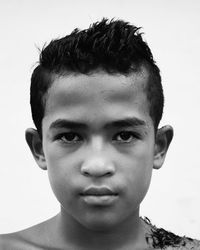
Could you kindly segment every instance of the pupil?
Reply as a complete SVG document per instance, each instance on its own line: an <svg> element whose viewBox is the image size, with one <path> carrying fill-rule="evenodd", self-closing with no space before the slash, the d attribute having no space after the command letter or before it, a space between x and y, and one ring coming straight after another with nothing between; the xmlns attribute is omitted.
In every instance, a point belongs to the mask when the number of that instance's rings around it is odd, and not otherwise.
<svg viewBox="0 0 200 250"><path fill-rule="evenodd" d="M72 133L68 133L66 136L67 140L71 140L70 141L74 139L75 137L76 136Z"/></svg>
<svg viewBox="0 0 200 250"><path fill-rule="evenodd" d="M121 133L121 138L124 140L128 140L130 138L130 134L126 132L122 132L124 133Z"/></svg>

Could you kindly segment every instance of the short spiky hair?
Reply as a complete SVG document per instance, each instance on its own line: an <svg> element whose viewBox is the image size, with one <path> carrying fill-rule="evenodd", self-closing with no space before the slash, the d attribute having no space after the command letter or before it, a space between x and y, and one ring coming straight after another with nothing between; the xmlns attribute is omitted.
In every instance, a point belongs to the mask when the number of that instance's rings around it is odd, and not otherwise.
<svg viewBox="0 0 200 250"><path fill-rule="evenodd" d="M118 73L127 75L140 70L141 66L145 66L149 73L149 79L146 88L146 92L149 105L149 111L156 130L162 116L164 99L159 68L156 65L150 49L147 44L143 39L139 28L121 20L110 20L103 18L102 20L91 25L88 29L82 30L75 29L71 34L59 39L51 41L48 46L44 47L40 55L39 65L35 69L32 75L31 82L31 101L32 116L36 127L40 134L42 130L42 120L45 114L46 94L53 81L55 75L60 75L73 73L80 74L90 74L96 70L100 69L110 74L114 74Z"/></svg>

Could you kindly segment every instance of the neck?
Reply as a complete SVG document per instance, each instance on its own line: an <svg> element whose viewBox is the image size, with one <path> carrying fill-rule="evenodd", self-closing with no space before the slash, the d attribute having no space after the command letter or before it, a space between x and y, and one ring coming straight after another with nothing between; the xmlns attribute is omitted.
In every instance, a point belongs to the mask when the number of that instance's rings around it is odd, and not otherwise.
<svg viewBox="0 0 200 250"><path fill-rule="evenodd" d="M139 209L132 216L118 225L114 226L111 228L104 230L99 230L97 231L89 229L85 227L74 219L61 208L61 212L57 216L56 222L57 226L56 225L60 240L64 243L62 244L69 245L69 244L77 249L96 249L94 250L103 249L107 249L109 246L109 249L130 249L142 249L146 248L145 234L145 230L142 222L139 216Z"/></svg>

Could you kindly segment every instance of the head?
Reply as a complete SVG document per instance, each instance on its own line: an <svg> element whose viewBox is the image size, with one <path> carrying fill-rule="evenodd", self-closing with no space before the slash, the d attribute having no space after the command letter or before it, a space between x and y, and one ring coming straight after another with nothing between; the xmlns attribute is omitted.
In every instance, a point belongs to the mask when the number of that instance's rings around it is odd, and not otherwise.
<svg viewBox="0 0 200 250"><path fill-rule="evenodd" d="M87 30L81 30L75 29L71 34L59 39L51 41L41 52L39 64L35 69L32 75L31 82L31 101L32 117L38 131L42 136L42 121L45 114L45 107L48 90L54 81L56 76L71 74L83 74L88 75L95 71L100 69L109 74L117 74L128 75L141 71L141 67L145 67L148 71L149 76L148 83L145 87L145 92L147 97L149 108L149 113L154 123L155 130L156 130L162 117L164 101L163 91L161 83L161 78L159 69L155 63L151 51L146 42L142 39L142 35L139 28L121 20L111 21L104 19L100 22L93 23Z"/></svg>
<svg viewBox="0 0 200 250"><path fill-rule="evenodd" d="M157 169L161 167L173 135L171 126L166 126L158 129L158 125L162 116L163 106L163 94L159 69L156 65L148 45L144 42L138 28L122 21L110 21L103 19L102 21L94 24L87 30L74 30L69 36L53 41L41 51L40 64L34 70L31 81L31 100L32 114L37 130L31 129L26 130L26 138L32 152L39 166L43 169L48 170L49 177L52 188L61 205L63 211L70 220L93 230L103 230L113 228L127 221L131 223L132 219L138 216L139 207L148 189L153 168Z"/></svg>

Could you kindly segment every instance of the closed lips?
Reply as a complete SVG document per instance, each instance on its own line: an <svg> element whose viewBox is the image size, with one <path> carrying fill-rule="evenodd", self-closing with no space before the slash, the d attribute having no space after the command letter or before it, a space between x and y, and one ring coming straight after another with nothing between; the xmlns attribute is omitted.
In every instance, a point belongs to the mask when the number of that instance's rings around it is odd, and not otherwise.
<svg viewBox="0 0 200 250"><path fill-rule="evenodd" d="M113 195L117 195L117 193L113 191L112 190L112 189L104 187L100 188L92 187L85 189L83 193L82 194L82 195L87 196L104 196Z"/></svg>

